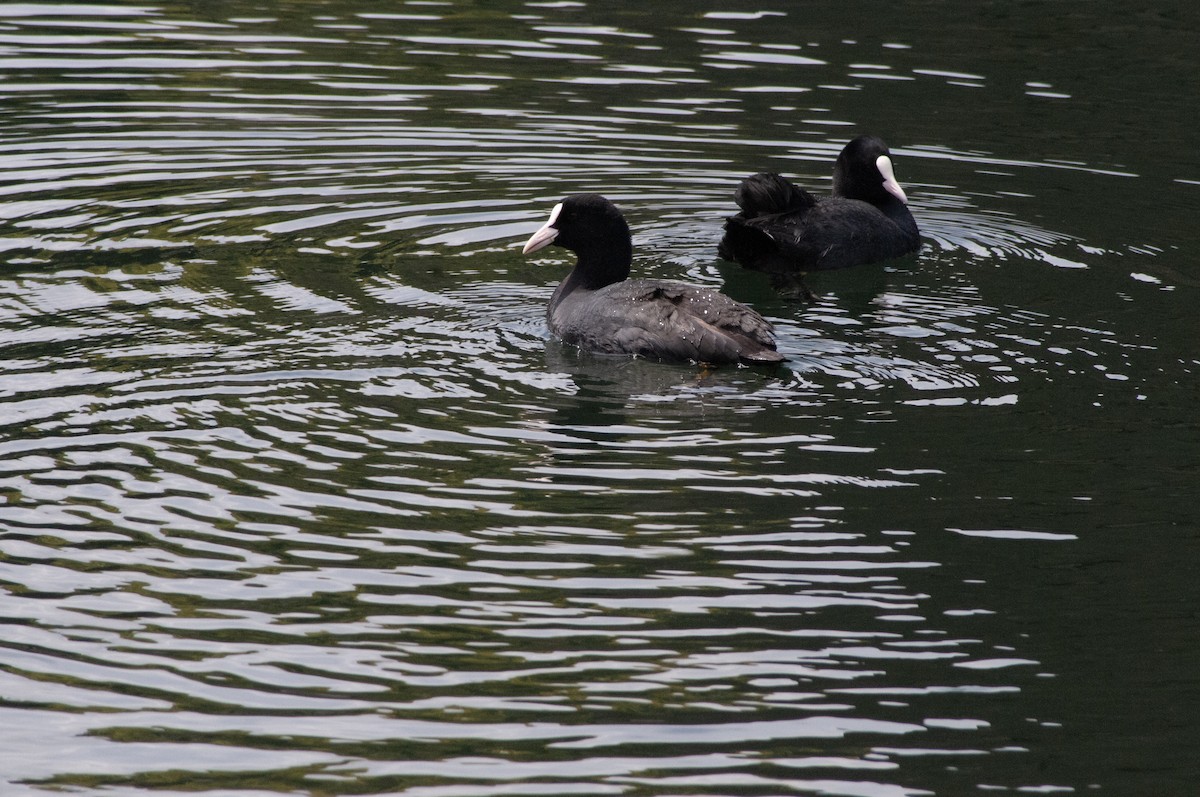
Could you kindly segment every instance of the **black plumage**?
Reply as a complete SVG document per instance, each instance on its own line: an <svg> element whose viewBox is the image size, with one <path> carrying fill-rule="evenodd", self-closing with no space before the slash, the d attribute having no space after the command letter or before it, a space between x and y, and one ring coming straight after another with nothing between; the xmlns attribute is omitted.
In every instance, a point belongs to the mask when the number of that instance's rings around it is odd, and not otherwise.
<svg viewBox="0 0 1200 797"><path fill-rule="evenodd" d="M553 243L576 253L576 266L555 290L547 311L548 328L564 342L595 353L634 355L665 361L728 364L732 363L765 364L782 362L785 358L777 352L771 324L752 309L715 290L674 281L647 279L628 280L632 258L632 240L628 225L615 205L600 194L579 194L568 197L555 207L548 221L524 245L525 254Z"/></svg>
<svg viewBox="0 0 1200 797"><path fill-rule="evenodd" d="M785 278L798 279L804 272L842 268L896 258L918 250L920 242L917 224L907 206L907 198L894 177L890 152L881 138L863 135L846 144L834 166L832 196L818 199L777 173L759 173L744 180L734 194L741 211L726 220L724 235L718 247L719 256L748 268Z"/></svg>

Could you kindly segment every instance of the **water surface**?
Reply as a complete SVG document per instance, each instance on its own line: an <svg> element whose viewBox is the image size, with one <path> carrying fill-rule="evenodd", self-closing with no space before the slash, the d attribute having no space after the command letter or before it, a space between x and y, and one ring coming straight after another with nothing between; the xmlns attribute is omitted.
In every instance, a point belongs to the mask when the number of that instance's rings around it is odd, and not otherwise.
<svg viewBox="0 0 1200 797"><path fill-rule="evenodd" d="M1200 204L1200 160L1192 147L1191 5L1137 11L1105 2L961 10L936 3L815 9L668 4L410 2L384 7L340 0L320 4L0 5L0 193L0 610L0 757L5 794L753 794L1186 793L1197 779L1194 491L1197 471L1194 219ZM522 259L518 247L565 193L599 190L621 204L635 232L635 272L719 286L775 321L788 368L720 370L588 357L550 340L542 314L569 261L559 249ZM915 258L812 278L818 301L795 303L714 253L739 178L774 168L821 192L841 144L864 129L887 137L925 241Z"/></svg>

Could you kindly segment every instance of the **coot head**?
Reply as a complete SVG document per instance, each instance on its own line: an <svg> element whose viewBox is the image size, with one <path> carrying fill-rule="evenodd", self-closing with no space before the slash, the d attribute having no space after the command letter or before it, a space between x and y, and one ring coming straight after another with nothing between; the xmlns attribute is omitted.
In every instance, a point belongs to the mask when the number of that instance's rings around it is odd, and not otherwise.
<svg viewBox="0 0 1200 797"><path fill-rule="evenodd" d="M599 194L576 194L566 198L552 209L549 219L524 245L522 253L527 254L553 244L575 251L603 248L631 238L629 227L617 207L609 200Z"/></svg>
<svg viewBox="0 0 1200 797"><path fill-rule="evenodd" d="M534 252L552 244L574 251L578 258L575 270L585 287L595 289L628 278L632 259L632 237L627 223L618 208L606 198L597 194L578 194L569 196L554 207L547 222L529 238L523 248L523 254Z"/></svg>
<svg viewBox="0 0 1200 797"><path fill-rule="evenodd" d="M846 145L836 160L833 177L833 195L862 200L875 205L883 205L896 200L906 204L907 197L895 177L889 149L882 139L875 136L865 135L854 139Z"/></svg>

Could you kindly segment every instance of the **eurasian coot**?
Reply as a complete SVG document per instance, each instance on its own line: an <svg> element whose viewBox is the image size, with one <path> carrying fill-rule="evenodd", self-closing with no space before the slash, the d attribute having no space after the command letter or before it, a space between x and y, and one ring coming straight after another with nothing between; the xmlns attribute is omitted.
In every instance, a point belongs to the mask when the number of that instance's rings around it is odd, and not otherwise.
<svg viewBox="0 0 1200 797"><path fill-rule="evenodd" d="M628 278L632 259L632 241L629 227L617 207L602 195L577 193L556 204L547 222L524 244L523 253L532 253L552 243L576 253L576 266L553 293L547 312L549 329L564 342L590 352L632 355L675 362L772 364L787 359L777 352L771 325L756 311L714 290L673 281Z"/></svg>
<svg viewBox="0 0 1200 797"><path fill-rule="evenodd" d="M918 227L907 206L907 197L895 178L889 150L880 137L860 136L847 143L834 165L832 197L816 198L778 174L759 173L744 180L734 194L741 211L727 220L718 253L723 258L772 275L777 283L796 282L807 271L835 269L895 258L917 250L920 244Z"/></svg>

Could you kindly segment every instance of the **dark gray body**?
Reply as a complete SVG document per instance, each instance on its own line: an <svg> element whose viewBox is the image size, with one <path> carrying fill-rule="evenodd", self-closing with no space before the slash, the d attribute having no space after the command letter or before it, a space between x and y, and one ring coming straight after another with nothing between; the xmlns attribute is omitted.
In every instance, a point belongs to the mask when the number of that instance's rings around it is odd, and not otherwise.
<svg viewBox="0 0 1200 797"><path fill-rule="evenodd" d="M658 280L627 280L591 290L573 286L570 276L557 289L548 307L547 318L550 330L564 342L595 353L635 355L665 361L692 361L712 364L747 363L776 363L786 359L775 350L771 324L755 311L716 291L679 282Z"/></svg>
<svg viewBox="0 0 1200 797"><path fill-rule="evenodd" d="M750 269L772 273L788 273L845 268L899 257L918 250L920 243L918 227L907 207L896 199L880 207L861 200L836 197L812 199L811 204L780 213L766 214L742 212L728 219L718 251L720 256Z"/></svg>

